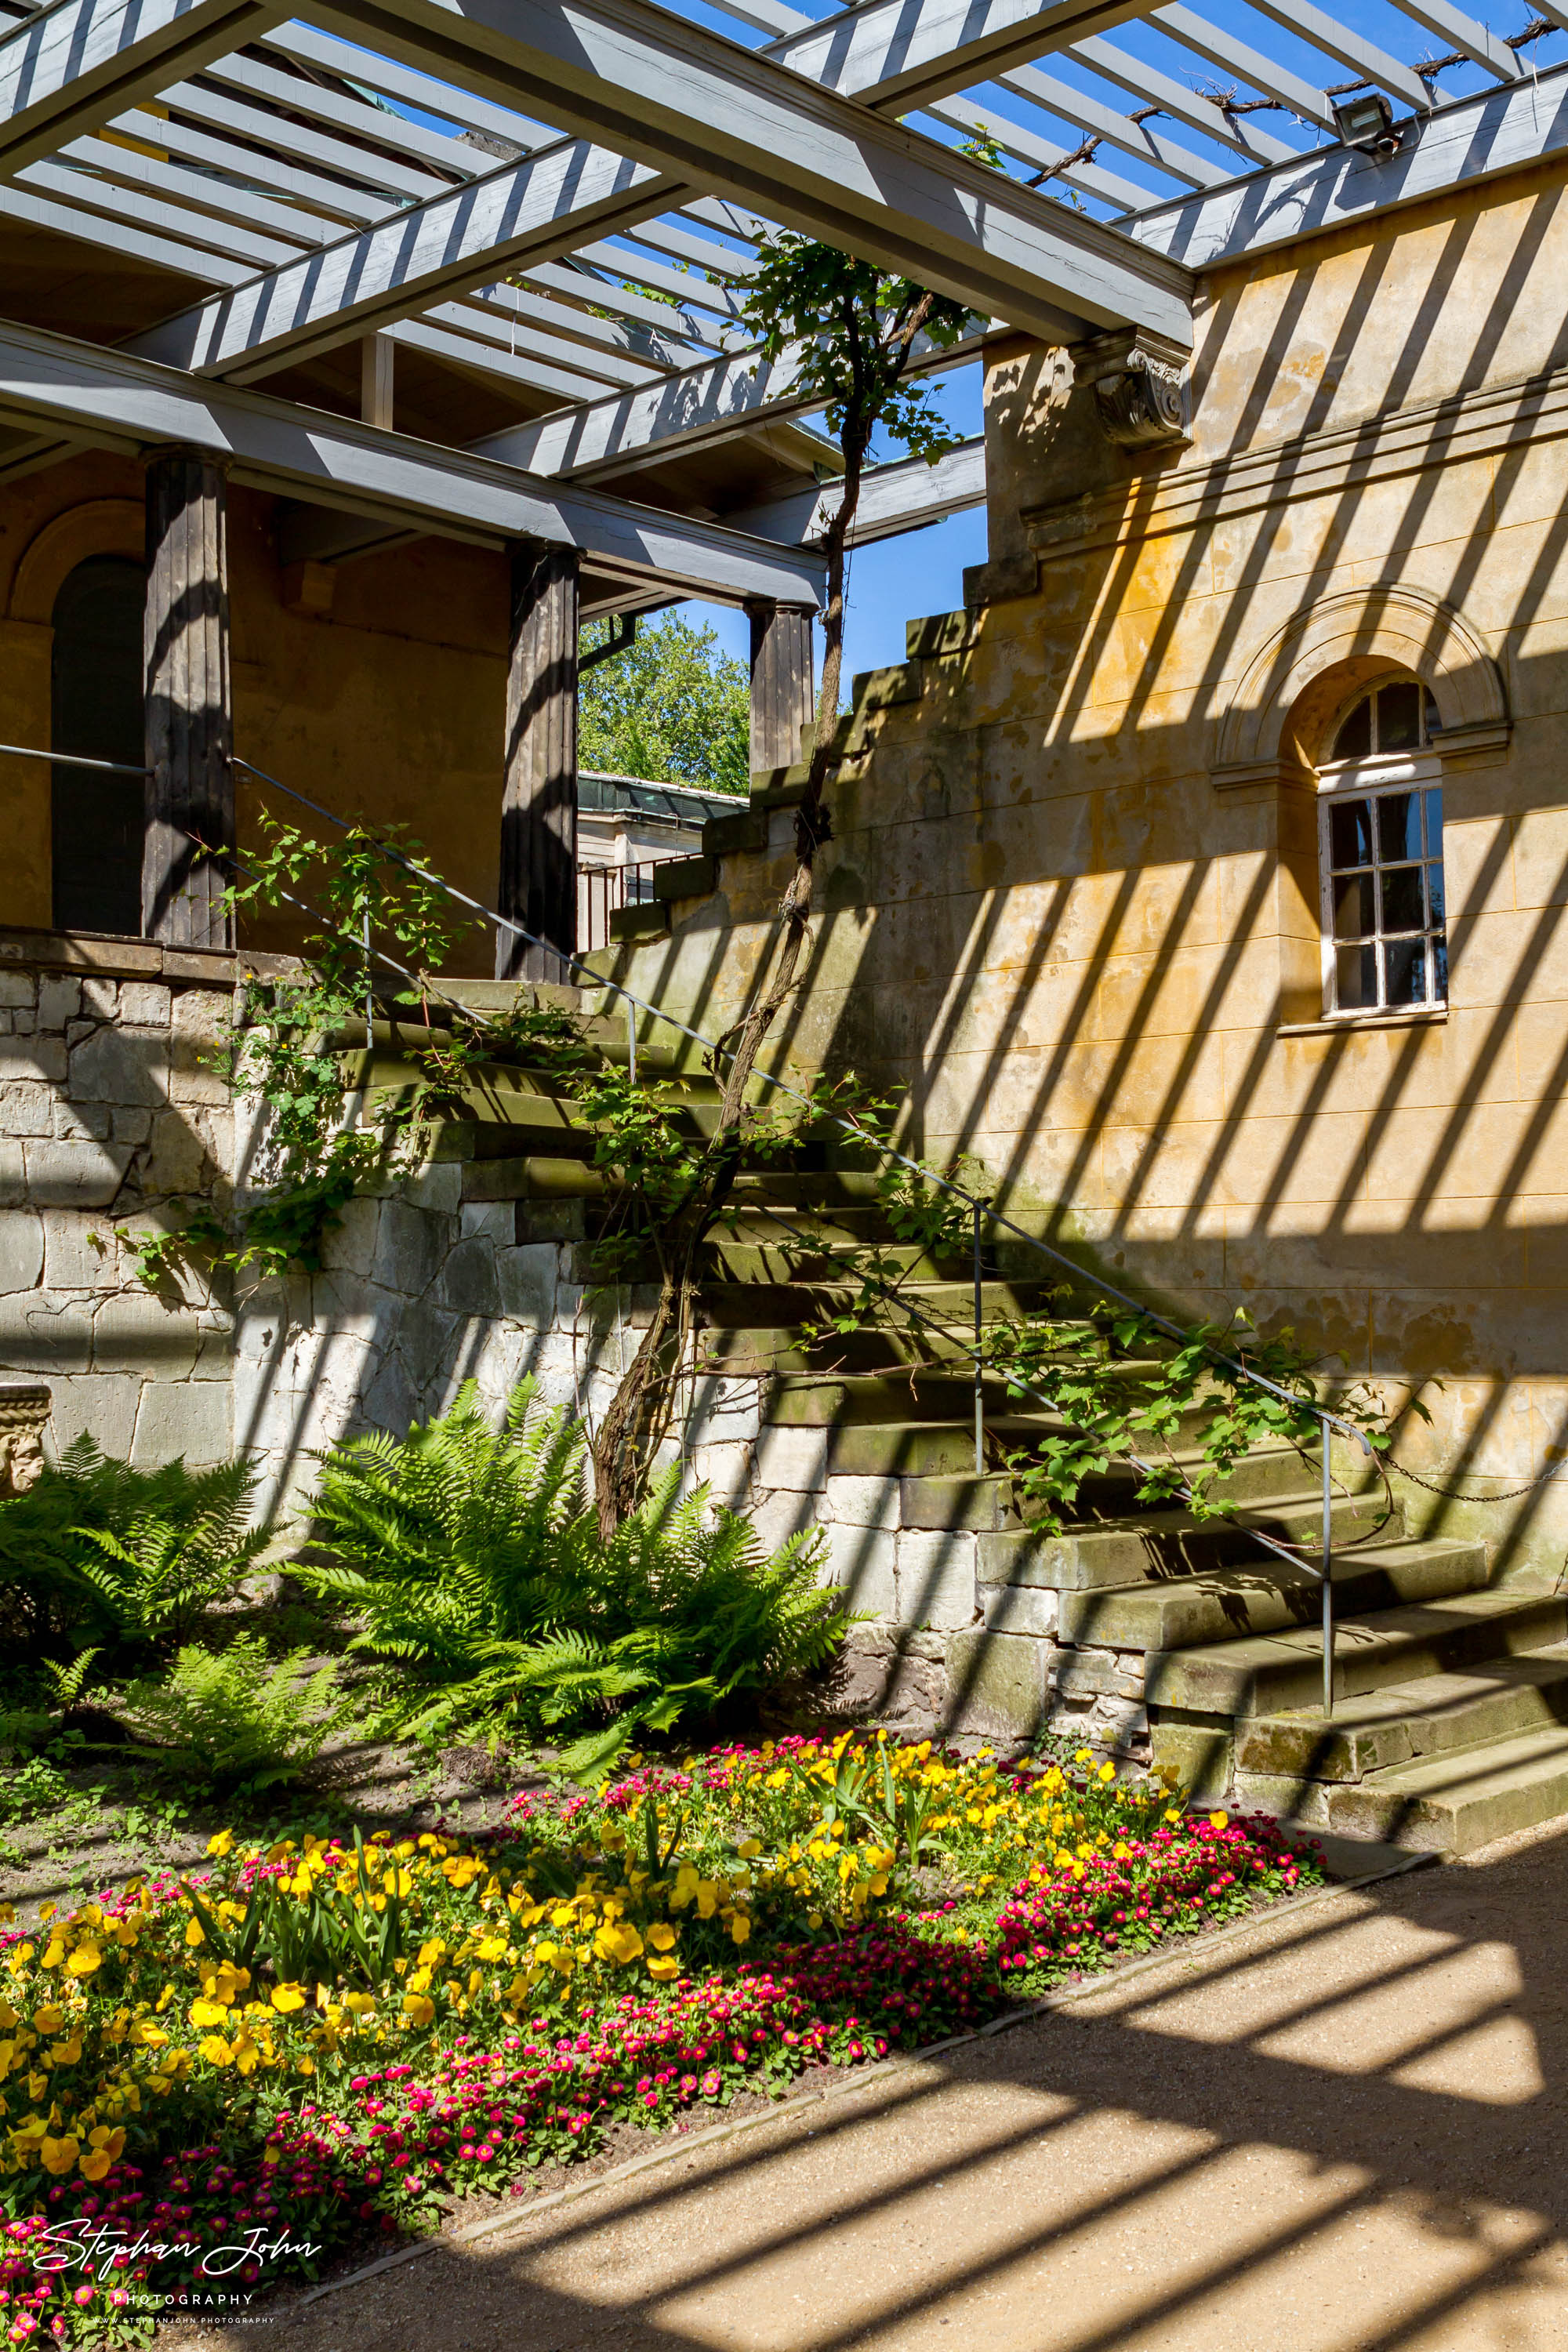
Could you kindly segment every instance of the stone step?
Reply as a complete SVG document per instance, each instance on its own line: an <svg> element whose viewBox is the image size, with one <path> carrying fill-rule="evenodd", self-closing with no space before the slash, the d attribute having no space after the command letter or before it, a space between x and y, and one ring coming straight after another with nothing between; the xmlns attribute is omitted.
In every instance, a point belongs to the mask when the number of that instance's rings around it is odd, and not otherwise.
<svg viewBox="0 0 1568 2352"><path fill-rule="evenodd" d="M1032 1530L1030 1520L1052 1517L1048 1507L1026 1500L1009 1473L994 1473L977 1480L973 1472L973 1433L971 1429L968 1475L904 1476L901 1522L906 1528L930 1529L962 1528L997 1534L997 1546L984 1550L998 1568L1008 1556L1002 1547L1016 1547L1018 1559L1027 1559L1026 1546L1052 1540ZM1300 1484L1301 1459L1293 1448L1259 1446L1247 1454L1212 1490L1214 1496L1243 1507L1269 1501L1275 1494L1287 1494ZM1095 1533L1103 1519L1120 1525L1134 1514L1138 1475L1110 1470L1086 1480L1064 1531L1064 1540ZM990 1580L1027 1585L1029 1575L995 1575ZM1177 1457L1184 1469L1195 1468L1198 1456Z"/></svg>
<svg viewBox="0 0 1568 2352"><path fill-rule="evenodd" d="M775 1425L829 1427L886 1423L901 1425L918 1422L963 1423L968 1430L973 1460L973 1379L937 1368L910 1367L900 1370L836 1375L780 1370L768 1399L765 1419ZM1005 1386L988 1376L984 1388L987 1428L1008 1410Z"/></svg>
<svg viewBox="0 0 1568 2352"><path fill-rule="evenodd" d="M1463 1855L1512 1832L1568 1814L1568 1728L1556 1727L1390 1769L1357 1785L1334 1786L1327 1792L1327 1827L1337 1833L1380 1839L1407 1848Z"/></svg>
<svg viewBox="0 0 1568 2352"><path fill-rule="evenodd" d="M1410 1679L1555 1645L1568 1636L1568 1602L1559 1596L1519 1596L1504 1591L1471 1591L1448 1599L1405 1606L1341 1622L1336 1627L1334 1691L1348 1696ZM1146 1683L1149 1704L1212 1717L1254 1717L1310 1706L1321 1697L1322 1680L1321 1633L1305 1628L1147 1654Z"/></svg>
<svg viewBox="0 0 1568 2352"><path fill-rule="evenodd" d="M793 1167L755 1171L737 1176L733 1189L736 1201L775 1203L785 1208L876 1206L879 1202L877 1173L874 1170L828 1168L803 1170Z"/></svg>
<svg viewBox="0 0 1568 2352"><path fill-rule="evenodd" d="M921 1478L962 1475L966 1466L972 1478L974 1471L974 1433L973 1423L904 1421L847 1424L830 1429L826 1454L829 1475ZM1047 1417L1011 1414L986 1421L994 1444L1011 1446L1040 1435Z"/></svg>
<svg viewBox="0 0 1568 2352"><path fill-rule="evenodd" d="M742 1332L763 1327L792 1327L826 1322L849 1307L858 1296L858 1286L845 1280L816 1281L705 1282L700 1308L703 1330ZM895 1298L878 1303L878 1323L892 1329L921 1333L930 1328L973 1332L973 1296L972 1285L952 1280L910 1281ZM1046 1308L1047 1297L1042 1286L988 1278L982 1285L982 1323L1008 1320Z"/></svg>
<svg viewBox="0 0 1568 2352"><path fill-rule="evenodd" d="M521 1156L519 1147L532 1139L520 1133L517 1121L447 1116L432 1124L426 1145L426 1161L447 1163L515 1159ZM543 1156L562 1156L586 1161L592 1158L596 1139L592 1132L555 1120L540 1120L538 1135Z"/></svg>
<svg viewBox="0 0 1568 2352"><path fill-rule="evenodd" d="M464 1201L493 1202L510 1200L557 1200L603 1197L606 1188L604 1172L580 1159L563 1156L532 1155L476 1160L470 1162L462 1185Z"/></svg>
<svg viewBox="0 0 1568 2352"><path fill-rule="evenodd" d="M1065 1592L1086 1592L1203 1574L1259 1559L1255 1529L1290 1541L1312 1543L1321 1533L1321 1496L1314 1491L1281 1492L1278 1500L1247 1504L1223 1518L1196 1519L1190 1511L1155 1508L1106 1525L1068 1527L1059 1536L1036 1529L1012 1529L987 1538L981 1550L982 1582L1052 1587ZM1393 1542L1403 1534L1403 1515L1396 1509L1391 1521L1381 1486L1363 1494L1335 1496L1331 1514L1335 1542L1343 1544L1378 1532ZM1291 1449L1275 1454L1284 1486L1299 1484L1301 1460Z"/></svg>
<svg viewBox="0 0 1568 2352"><path fill-rule="evenodd" d="M1313 1781L1353 1782L1405 1763L1568 1724L1568 1648L1493 1660L1467 1673L1438 1673L1344 1699L1326 1725L1318 1707L1244 1719L1236 1727L1235 1759L1238 1776L1264 1776L1298 1785Z"/></svg>
<svg viewBox="0 0 1568 2352"><path fill-rule="evenodd" d="M1062 1592L1058 1616L1060 1638L1068 1643L1166 1654L1254 1634L1321 1623L1321 1580L1275 1557L1260 1554L1254 1566L1231 1568L1163 1582ZM1349 1616L1444 1599L1479 1589L1487 1574L1484 1547L1472 1543L1401 1541L1340 1555L1333 1562L1332 1580L1337 1610Z"/></svg>

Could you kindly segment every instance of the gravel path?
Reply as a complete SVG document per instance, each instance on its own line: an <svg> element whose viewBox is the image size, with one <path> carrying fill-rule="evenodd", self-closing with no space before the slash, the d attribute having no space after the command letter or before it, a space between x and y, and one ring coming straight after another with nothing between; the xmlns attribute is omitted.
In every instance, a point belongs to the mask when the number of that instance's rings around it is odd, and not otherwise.
<svg viewBox="0 0 1568 2352"><path fill-rule="evenodd" d="M464 2248L445 2247L240 2333L187 2322L167 2332L171 2352L226 2352L258 2340L287 2352L1563 2352L1568 2346L1568 2001L1562 1944L1568 1903L1568 1831L1560 1825L1508 1841L1467 1861L1288 1911L1013 2030L835 2096L786 2108L749 2131L600 2185Z"/></svg>

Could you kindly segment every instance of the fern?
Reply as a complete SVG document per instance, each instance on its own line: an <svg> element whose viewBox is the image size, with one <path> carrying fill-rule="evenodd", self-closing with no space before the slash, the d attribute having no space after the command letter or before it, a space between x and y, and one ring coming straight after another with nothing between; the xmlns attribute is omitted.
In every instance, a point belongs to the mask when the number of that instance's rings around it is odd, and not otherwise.
<svg viewBox="0 0 1568 2352"><path fill-rule="evenodd" d="M164 1658L190 1638L204 1611L230 1591L268 1545L268 1534L248 1525L257 1474L242 1461L193 1473L181 1459L147 1472L106 1455L84 1434L22 1495L0 1502L0 1622L26 1641L36 1660L69 1658L89 1646L121 1652L131 1665L145 1662L148 1651Z"/></svg>
<svg viewBox="0 0 1568 2352"><path fill-rule="evenodd" d="M132 1751L144 1760L215 1788L261 1788L297 1778L315 1761L328 1738L353 1720L353 1704L337 1686L337 1665L330 1661L310 1675L302 1671L306 1653L297 1651L271 1664L261 1635L242 1633L220 1653L193 1643L181 1648L164 1682L140 1681L128 1691L121 1712L145 1743Z"/></svg>
<svg viewBox="0 0 1568 2352"><path fill-rule="evenodd" d="M599 1769L637 1728L668 1729L687 1711L708 1712L725 1697L822 1666L847 1624L841 1594L820 1584L821 1538L802 1533L768 1557L746 1520L713 1505L706 1486L682 1497L679 1467L668 1470L606 1544L585 1496L584 1432L565 1412L543 1410L531 1380L515 1391L499 1433L487 1423L469 1382L448 1412L398 1442L378 1435L346 1443L323 1457L313 1532L325 1559L295 1573L358 1619L353 1645L404 1667L395 1705L405 1730L430 1740L477 1727L533 1731L595 1723L566 1753L569 1769Z"/></svg>

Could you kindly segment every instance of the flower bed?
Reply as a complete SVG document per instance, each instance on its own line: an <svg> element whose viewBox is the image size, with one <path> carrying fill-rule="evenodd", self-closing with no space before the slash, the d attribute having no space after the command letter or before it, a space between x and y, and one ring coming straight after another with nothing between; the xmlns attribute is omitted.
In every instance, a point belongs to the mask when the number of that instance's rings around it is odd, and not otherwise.
<svg viewBox="0 0 1568 2352"><path fill-rule="evenodd" d="M613 2124L662 2125L752 2088L778 2093L807 2063L855 2063L961 2032L1068 1975L1231 1916L1321 1874L1265 1823L1184 1814L1157 1785L1119 1786L1109 1771L1006 1768L877 1736L741 1747L626 1776L591 1798L518 1799L503 1833L485 1844L438 1838L283 1842L260 1853L215 1838L212 1872L201 1882L151 1882L6 1941L0 1986L0 2179L11 2234L0 2245L0 2338L118 2345L144 2341L165 2294L210 2298L313 2269L324 2252L368 2235L430 2226L452 2197L515 2187L529 2168L589 2153Z"/></svg>

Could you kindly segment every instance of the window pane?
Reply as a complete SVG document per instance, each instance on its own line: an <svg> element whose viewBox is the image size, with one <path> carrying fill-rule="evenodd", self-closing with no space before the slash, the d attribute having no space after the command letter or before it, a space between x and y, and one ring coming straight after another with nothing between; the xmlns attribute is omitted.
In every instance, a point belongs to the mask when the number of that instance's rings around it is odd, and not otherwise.
<svg viewBox="0 0 1568 2352"><path fill-rule="evenodd" d="M1425 812L1426 854L1432 857L1440 855L1443 816L1441 789L1427 789L1422 795Z"/></svg>
<svg viewBox="0 0 1568 2352"><path fill-rule="evenodd" d="M1369 945L1363 947L1340 948L1336 955L1336 1002L1339 1009L1347 1010L1376 1005L1376 948Z"/></svg>
<svg viewBox="0 0 1568 2352"><path fill-rule="evenodd" d="M1418 749L1421 739L1422 688L1415 680L1384 687L1377 693L1377 750L1382 753Z"/></svg>
<svg viewBox="0 0 1568 2352"><path fill-rule="evenodd" d="M1388 934L1423 929L1426 921L1421 886L1421 867L1415 866L1384 869L1381 877L1383 912L1381 929Z"/></svg>
<svg viewBox="0 0 1568 2352"><path fill-rule="evenodd" d="M1386 989L1385 1002L1391 1005L1425 1002L1426 943L1422 939L1388 941L1384 946Z"/></svg>
<svg viewBox="0 0 1568 2352"><path fill-rule="evenodd" d="M1442 864L1438 859L1426 867L1428 900L1428 922L1434 926L1441 926L1446 920L1444 874Z"/></svg>
<svg viewBox="0 0 1568 2352"><path fill-rule="evenodd" d="M1430 691L1426 690L1424 696L1424 716L1427 738L1442 730L1443 724L1436 703Z"/></svg>
<svg viewBox="0 0 1568 2352"><path fill-rule="evenodd" d="M1376 929L1374 909L1373 877L1369 874L1336 878L1334 886L1334 934L1337 939L1353 939L1370 937Z"/></svg>
<svg viewBox="0 0 1568 2352"><path fill-rule="evenodd" d="M1371 832L1369 804L1364 799L1335 801L1331 807L1331 863L1334 869L1371 865Z"/></svg>
<svg viewBox="0 0 1568 2352"><path fill-rule="evenodd" d="M1372 703L1369 696L1354 708L1342 724L1336 737L1331 756L1335 760L1365 757L1371 752L1371 729Z"/></svg>
<svg viewBox="0 0 1568 2352"><path fill-rule="evenodd" d="M1430 940L1433 980L1432 994L1436 1002L1447 1002L1448 982L1447 952L1445 940L1439 935Z"/></svg>
<svg viewBox="0 0 1568 2352"><path fill-rule="evenodd" d="M1401 793L1383 794L1375 803L1379 855L1384 863L1416 857L1422 855L1419 795Z"/></svg>

